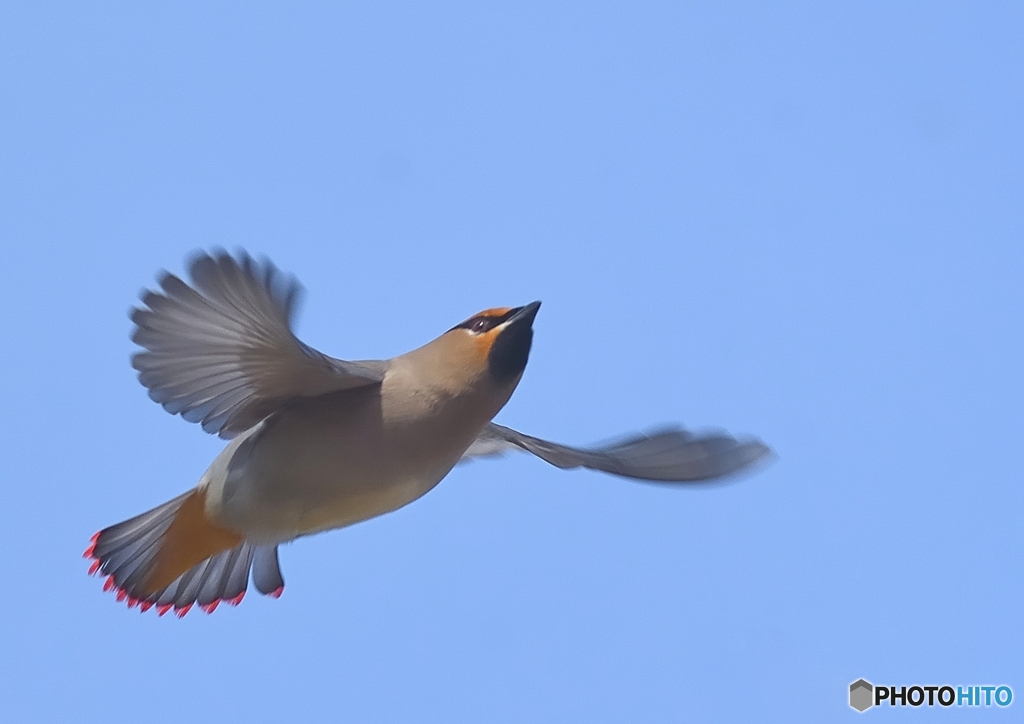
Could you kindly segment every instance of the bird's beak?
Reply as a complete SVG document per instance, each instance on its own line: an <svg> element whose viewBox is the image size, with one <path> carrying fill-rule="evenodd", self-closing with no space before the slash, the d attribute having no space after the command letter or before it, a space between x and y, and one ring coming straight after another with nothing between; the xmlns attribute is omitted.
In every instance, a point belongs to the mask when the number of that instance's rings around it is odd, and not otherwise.
<svg viewBox="0 0 1024 724"><path fill-rule="evenodd" d="M527 328L531 327L534 319L541 305L541 301L536 301L527 305L513 309L511 316L500 326L504 327L524 325Z"/></svg>

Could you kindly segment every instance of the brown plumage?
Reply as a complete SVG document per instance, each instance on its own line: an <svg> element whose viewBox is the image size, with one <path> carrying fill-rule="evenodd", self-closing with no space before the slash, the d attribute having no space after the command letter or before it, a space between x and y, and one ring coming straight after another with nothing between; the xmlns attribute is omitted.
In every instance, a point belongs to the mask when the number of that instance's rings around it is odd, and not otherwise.
<svg viewBox="0 0 1024 724"><path fill-rule="evenodd" d="M220 254L195 256L190 265L192 285L168 273L160 279L161 291L146 293L132 316L136 328L132 339L143 348L132 360L152 398L170 411L230 440L191 492L97 534L85 555L93 560L91 571L107 575L106 587L133 606L183 613L196 603L210 612L221 602L240 602L250 576L259 592L279 596L283 586L277 555L278 544L306 535L349 525L398 509L428 492L461 460L524 449L561 468L584 467L660 483L709 480L741 470L766 456L769 449L754 439L738 440L726 435L696 437L675 427L598 449L576 449L528 436L491 422L521 380L532 344L532 325L540 304L483 310L424 346L389 360L349 362L328 357L301 343L290 331L298 285L268 262Z"/></svg>

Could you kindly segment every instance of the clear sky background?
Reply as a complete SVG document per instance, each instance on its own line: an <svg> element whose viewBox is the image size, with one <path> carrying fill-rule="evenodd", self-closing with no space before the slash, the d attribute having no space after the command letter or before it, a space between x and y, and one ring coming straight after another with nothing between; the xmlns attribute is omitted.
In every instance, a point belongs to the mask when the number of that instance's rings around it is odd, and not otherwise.
<svg viewBox="0 0 1024 724"><path fill-rule="evenodd" d="M1024 11L1019 3L784 4L570 3L340 3L109 5L6 3L0 13L1 474L0 540L6 589L0 600L2 718L9 721L614 722L857 720L846 699L849 682L1012 685L1017 695L1011 711L958 711L957 721L1008 721L1024 708L1024 384ZM218 246L266 254L308 289L297 330L304 340L338 357L386 357L422 344L479 309L543 299L530 365L499 422L565 443L591 443L668 421L758 435L778 452L772 466L724 486L673 490L585 472L563 472L527 457L463 465L425 498L392 515L284 548L285 595L179 619L129 611L88 576L81 553L94 531L148 509L193 486L222 443L150 402L129 366L129 307L162 267L179 273L190 251Z"/></svg>

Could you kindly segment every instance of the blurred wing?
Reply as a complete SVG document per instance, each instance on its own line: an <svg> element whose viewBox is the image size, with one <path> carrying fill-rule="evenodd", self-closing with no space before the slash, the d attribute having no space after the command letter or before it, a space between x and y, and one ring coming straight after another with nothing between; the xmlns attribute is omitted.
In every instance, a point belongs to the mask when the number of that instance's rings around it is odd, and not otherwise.
<svg viewBox="0 0 1024 724"><path fill-rule="evenodd" d="M221 251L213 256L202 253L194 257L189 266L192 286L166 271L160 279L161 291L146 291L141 298L144 307L134 309L130 316L136 326L131 339L145 349L132 357L132 364L151 397L171 413L202 424L203 430L228 438L246 430L296 397L307 397L381 382L384 362L355 363L330 358L300 342L291 331L291 320L300 291L299 283L266 261L256 262L244 252L236 259Z"/></svg>
<svg viewBox="0 0 1024 724"><path fill-rule="evenodd" d="M610 445L588 449L573 448L523 434L491 422L464 455L463 459L499 455L509 451L525 450L553 465L565 469L581 467L636 479L658 482L693 482L713 479L740 471L769 455L771 450L757 439L739 440L725 434L696 436L680 428L671 428L638 435Z"/></svg>

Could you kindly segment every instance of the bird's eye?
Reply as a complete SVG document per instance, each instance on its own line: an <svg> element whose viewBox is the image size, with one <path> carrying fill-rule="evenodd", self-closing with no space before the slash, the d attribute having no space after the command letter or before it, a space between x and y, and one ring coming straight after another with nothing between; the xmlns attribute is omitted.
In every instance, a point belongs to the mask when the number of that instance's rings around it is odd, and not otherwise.
<svg viewBox="0 0 1024 724"><path fill-rule="evenodd" d="M471 330L475 333L482 333L490 328L490 321L485 318L481 318L474 321L471 326Z"/></svg>

